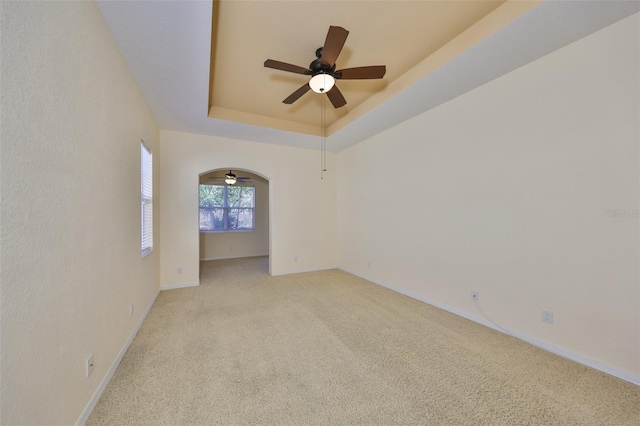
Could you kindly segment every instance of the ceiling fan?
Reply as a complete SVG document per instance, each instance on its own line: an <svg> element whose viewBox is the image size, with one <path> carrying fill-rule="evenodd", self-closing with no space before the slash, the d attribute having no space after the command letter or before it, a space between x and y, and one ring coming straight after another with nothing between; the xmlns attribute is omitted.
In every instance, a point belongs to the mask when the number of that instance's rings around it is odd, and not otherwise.
<svg viewBox="0 0 640 426"><path fill-rule="evenodd" d="M237 182L241 183L251 179L250 177L237 177L230 169L228 174L227 172L224 177L210 177L209 180L222 181L229 185L233 185L237 183Z"/></svg>
<svg viewBox="0 0 640 426"><path fill-rule="evenodd" d="M309 90L322 94L326 93L334 107L339 108L346 105L346 100L335 84L335 79L381 79L385 74L387 69L384 65L360 67L337 70L335 62L343 47L349 32L340 26L330 26L327 35L324 45L316 50L316 59L306 68L270 59L264 62L264 67L300 74L312 76L310 80L284 100L284 104L291 104L297 100Z"/></svg>

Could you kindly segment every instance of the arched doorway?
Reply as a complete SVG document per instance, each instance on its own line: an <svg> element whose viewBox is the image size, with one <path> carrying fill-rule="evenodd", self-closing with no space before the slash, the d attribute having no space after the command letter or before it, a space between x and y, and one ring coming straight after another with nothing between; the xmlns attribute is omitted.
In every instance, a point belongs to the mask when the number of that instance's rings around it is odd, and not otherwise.
<svg viewBox="0 0 640 426"><path fill-rule="evenodd" d="M270 239L270 190L269 179L255 171L233 167L212 169L199 175L199 253L201 269L204 261L261 256L269 256L268 268L266 272L271 273ZM225 175L231 171L238 178L232 185L225 182Z"/></svg>

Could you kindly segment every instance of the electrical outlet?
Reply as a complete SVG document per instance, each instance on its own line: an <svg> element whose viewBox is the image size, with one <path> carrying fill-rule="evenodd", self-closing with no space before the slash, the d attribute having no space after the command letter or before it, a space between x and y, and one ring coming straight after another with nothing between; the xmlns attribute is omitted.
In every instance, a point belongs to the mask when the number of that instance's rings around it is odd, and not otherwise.
<svg viewBox="0 0 640 426"><path fill-rule="evenodd" d="M294 262L297 262L298 261L298 257L296 256L294 256Z"/></svg>
<svg viewBox="0 0 640 426"><path fill-rule="evenodd" d="M230 246L230 251L234 250L233 249L233 246Z"/></svg>
<svg viewBox="0 0 640 426"><path fill-rule="evenodd" d="M94 368L94 364L93 355L91 355L87 358L86 363L86 377L89 377L92 373Z"/></svg>
<svg viewBox="0 0 640 426"><path fill-rule="evenodd" d="M553 324L553 312L544 310L542 312L542 321L551 324Z"/></svg>
<svg viewBox="0 0 640 426"><path fill-rule="evenodd" d="M180 274L184 273L183 272L183 268L182 267L178 267L177 269L177 273Z"/></svg>
<svg viewBox="0 0 640 426"><path fill-rule="evenodd" d="M132 316L134 311L134 305L132 304L130 304L129 311L129 315Z"/></svg>
<svg viewBox="0 0 640 426"><path fill-rule="evenodd" d="M371 269L372 265L371 261L370 263L369 261L368 264L367 263L369 269Z"/></svg>
<svg viewBox="0 0 640 426"><path fill-rule="evenodd" d="M473 291L472 290L471 295L472 300L477 301L479 300L479 295L478 291Z"/></svg>

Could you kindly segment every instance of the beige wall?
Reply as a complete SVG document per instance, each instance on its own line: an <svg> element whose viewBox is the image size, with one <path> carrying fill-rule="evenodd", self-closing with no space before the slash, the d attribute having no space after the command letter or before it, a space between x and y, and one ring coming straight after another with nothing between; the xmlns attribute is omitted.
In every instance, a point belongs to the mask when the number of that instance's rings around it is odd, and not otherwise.
<svg viewBox="0 0 640 426"><path fill-rule="evenodd" d="M200 233L200 260L211 260L269 255L269 189L268 182L259 176L245 171L233 171L238 175L252 178L245 185L255 187L254 231L232 232ZM200 183L208 184L217 183L208 180L205 175L200 178Z"/></svg>
<svg viewBox="0 0 640 426"><path fill-rule="evenodd" d="M1 425L74 424L78 419L158 291L159 228L156 214L156 249L150 256L140 259L140 139L144 139L153 151L158 177L158 128L94 2L0 2L2 67L1 128L2 169L1 240ZM96 370L85 379L85 359L93 353ZM129 304L134 304L134 316L129 316Z"/></svg>
<svg viewBox="0 0 640 426"><path fill-rule="evenodd" d="M469 296L472 290L479 291L481 308L493 321L515 332L615 370L621 376L638 381L640 377L639 209L639 14L626 19L338 154L338 255L340 267L470 317L482 317ZM554 311L554 325L541 322L541 310ZM607 217L606 210L631 210L630 216Z"/></svg>
<svg viewBox="0 0 640 426"><path fill-rule="evenodd" d="M317 151L163 130L160 132L161 160L161 244L163 248L161 262L161 288L169 288L197 284L199 280L198 182L200 174L214 169L227 168L252 171L268 179L270 190L269 208L270 226L270 266L272 274L281 274L336 267L336 185L335 155L327 154L329 170L321 181L319 167L321 154Z"/></svg>

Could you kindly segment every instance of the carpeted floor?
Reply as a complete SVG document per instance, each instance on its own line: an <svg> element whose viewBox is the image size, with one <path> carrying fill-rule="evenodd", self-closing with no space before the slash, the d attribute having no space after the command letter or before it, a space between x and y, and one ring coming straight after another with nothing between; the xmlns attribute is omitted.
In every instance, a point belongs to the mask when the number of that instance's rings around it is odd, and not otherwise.
<svg viewBox="0 0 640 426"><path fill-rule="evenodd" d="M640 387L542 351L523 342L337 270L272 277L267 275L267 257L205 262L200 287L162 291L88 421L88 425L466 425L640 425Z"/></svg>

